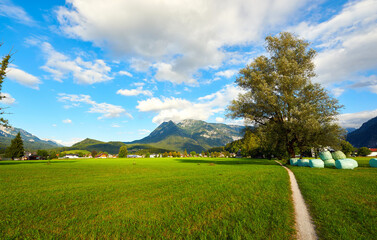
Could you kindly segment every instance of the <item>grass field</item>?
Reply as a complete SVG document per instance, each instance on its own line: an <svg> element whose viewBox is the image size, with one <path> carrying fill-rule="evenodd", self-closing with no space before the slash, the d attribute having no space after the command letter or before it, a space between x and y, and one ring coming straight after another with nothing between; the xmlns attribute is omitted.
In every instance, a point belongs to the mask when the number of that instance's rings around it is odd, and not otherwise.
<svg viewBox="0 0 377 240"><path fill-rule="evenodd" d="M107 239L125 238L130 239L159 239L163 238L188 239L292 239L295 233L293 228L294 224L293 208L291 202L288 176L285 170L272 161L243 159L166 159L101 159L53 160L49 166L46 161L0 162L0 239L28 238L33 239L86 239L90 238Z"/></svg>
<svg viewBox="0 0 377 240"><path fill-rule="evenodd" d="M376 239L377 233L377 168L361 167L352 170L326 169L314 169L302 167L295 167L289 166L295 175L305 200L308 205L319 235L320 239ZM361 158L354 158L359 162L359 166L369 166L369 159Z"/></svg>

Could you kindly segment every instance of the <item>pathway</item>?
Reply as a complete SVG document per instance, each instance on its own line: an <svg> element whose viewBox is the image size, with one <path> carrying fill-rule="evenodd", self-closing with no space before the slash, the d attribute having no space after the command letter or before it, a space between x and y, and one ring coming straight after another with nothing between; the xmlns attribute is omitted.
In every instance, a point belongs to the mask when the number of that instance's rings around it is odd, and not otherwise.
<svg viewBox="0 0 377 240"><path fill-rule="evenodd" d="M281 164L280 162L276 161L279 164L286 169L289 175L291 184L292 195L294 206L297 235L297 239L302 240L313 240L318 238L315 232L315 228L312 222L311 218L304 200L295 177L292 171L286 167Z"/></svg>

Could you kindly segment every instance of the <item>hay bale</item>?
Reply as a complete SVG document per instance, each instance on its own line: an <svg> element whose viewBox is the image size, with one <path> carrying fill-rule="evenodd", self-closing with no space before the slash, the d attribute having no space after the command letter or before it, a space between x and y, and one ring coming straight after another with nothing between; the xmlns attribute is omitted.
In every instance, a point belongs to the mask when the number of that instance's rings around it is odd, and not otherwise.
<svg viewBox="0 0 377 240"><path fill-rule="evenodd" d="M353 163L355 168L358 167L358 162L356 160L347 158L343 160L347 160L348 160L352 162ZM342 160L344 159L340 159Z"/></svg>
<svg viewBox="0 0 377 240"><path fill-rule="evenodd" d="M327 167L332 168L330 167L335 167L335 160L333 159L329 159L331 160L325 160L324 162L324 166Z"/></svg>
<svg viewBox="0 0 377 240"><path fill-rule="evenodd" d="M299 159L298 162L297 166L304 167L309 167L309 160L307 159Z"/></svg>
<svg viewBox="0 0 377 240"><path fill-rule="evenodd" d="M290 161L290 165L293 166L298 166L298 162L299 158L291 158Z"/></svg>
<svg viewBox="0 0 377 240"><path fill-rule="evenodd" d="M319 155L320 159L324 161L326 160L330 160L333 159L331 153L328 151L322 151L324 152L320 152Z"/></svg>
<svg viewBox="0 0 377 240"><path fill-rule="evenodd" d="M337 160L335 161L335 165L337 169L353 169L358 166L356 166L357 162L355 160L351 159L340 159L342 160Z"/></svg>
<svg viewBox="0 0 377 240"><path fill-rule="evenodd" d="M377 168L377 158L373 158L372 160L371 158L369 162L370 166L370 167L374 167Z"/></svg>
<svg viewBox="0 0 377 240"><path fill-rule="evenodd" d="M335 161L336 160L346 159L346 155L341 151L336 151L332 153L332 157Z"/></svg>
<svg viewBox="0 0 377 240"><path fill-rule="evenodd" d="M312 159L310 160L309 161L309 167L314 168L324 168L324 162L320 159Z"/></svg>

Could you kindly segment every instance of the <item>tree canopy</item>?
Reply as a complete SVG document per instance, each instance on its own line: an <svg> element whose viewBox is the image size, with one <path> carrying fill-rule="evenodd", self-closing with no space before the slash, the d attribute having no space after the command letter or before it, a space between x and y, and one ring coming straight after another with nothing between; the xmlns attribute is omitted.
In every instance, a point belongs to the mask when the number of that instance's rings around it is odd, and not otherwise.
<svg viewBox="0 0 377 240"><path fill-rule="evenodd" d="M301 153L311 147L332 146L340 144L340 137L343 133L342 129L335 122L337 116L341 107L336 99L331 97L319 83L312 83L311 79L315 76L313 59L317 53L309 47L309 43L290 33L284 32L276 36L266 36L266 49L268 56L260 56L254 59L251 63L241 70L236 82L246 93L239 95L228 108L229 116L233 118L243 118L255 125L261 146L268 148L285 157L294 156L297 148Z"/></svg>
<svg viewBox="0 0 377 240"><path fill-rule="evenodd" d="M12 55L8 54L3 57L1 62L0 63L0 100L4 98L6 97L2 94L2 84L6 76L6 70L9 64L11 56ZM0 117L0 126L2 126L9 127L8 122L8 120L7 120L2 117ZM0 107L0 116L4 114L4 108ZM0 44L0 48L2 46L1 42Z"/></svg>

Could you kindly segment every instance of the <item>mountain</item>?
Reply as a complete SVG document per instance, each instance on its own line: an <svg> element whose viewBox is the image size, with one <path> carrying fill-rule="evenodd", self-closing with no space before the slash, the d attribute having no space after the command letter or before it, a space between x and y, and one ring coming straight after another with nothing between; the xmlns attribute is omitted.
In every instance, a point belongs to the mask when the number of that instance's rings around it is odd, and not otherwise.
<svg viewBox="0 0 377 240"><path fill-rule="evenodd" d="M347 132L347 134L352 132L356 130L356 128L345 128L345 129Z"/></svg>
<svg viewBox="0 0 377 240"><path fill-rule="evenodd" d="M149 135L145 138L128 143L129 144L146 144L160 148L171 149L182 152L186 149L188 152L192 151L201 152L213 147L223 146L230 142L242 138L242 131L244 127L240 126L217 123L208 123L204 121L188 119L189 120L184 120L176 124L171 121L162 123Z"/></svg>
<svg viewBox="0 0 377 240"><path fill-rule="evenodd" d="M28 150L46 149L57 148L55 147L59 147L63 146L51 140L43 140L28 132L20 128L6 128L2 126L0 126L0 149L3 149L10 145L12 139L20 132L22 140L23 140L24 144L24 148Z"/></svg>
<svg viewBox="0 0 377 240"><path fill-rule="evenodd" d="M347 137L347 141L348 141L355 147L363 147L376 148L377 146L377 117L371 119L366 122L358 129L352 132L348 133Z"/></svg>

